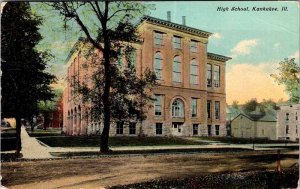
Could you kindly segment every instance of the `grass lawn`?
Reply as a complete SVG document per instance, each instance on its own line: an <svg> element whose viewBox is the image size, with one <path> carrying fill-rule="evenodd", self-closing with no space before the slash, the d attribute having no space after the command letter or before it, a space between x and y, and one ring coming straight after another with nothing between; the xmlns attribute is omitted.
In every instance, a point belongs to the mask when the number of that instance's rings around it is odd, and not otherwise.
<svg viewBox="0 0 300 189"><path fill-rule="evenodd" d="M110 137L109 141L109 145L112 146L145 146L168 145L200 145L207 144L203 142L191 141L191 140L174 137L127 137L123 136L121 137ZM39 140L52 147L98 147L100 143L100 136L71 136L67 137L44 137L36 138Z"/></svg>
<svg viewBox="0 0 300 189"><path fill-rule="evenodd" d="M244 138L226 137L194 137L194 139L208 140L211 141L217 141L225 143L236 144L252 144L254 140L254 143L258 144L258 143L262 144L279 143L286 143L284 142L293 143L299 143L297 142L291 141L277 140L259 139L248 139Z"/></svg>
<svg viewBox="0 0 300 189"><path fill-rule="evenodd" d="M27 129L27 131L29 135L29 136L34 137L52 136L62 136L61 131L61 129L45 129L47 130L41 129L35 129L34 132L30 132L32 131L29 129Z"/></svg>

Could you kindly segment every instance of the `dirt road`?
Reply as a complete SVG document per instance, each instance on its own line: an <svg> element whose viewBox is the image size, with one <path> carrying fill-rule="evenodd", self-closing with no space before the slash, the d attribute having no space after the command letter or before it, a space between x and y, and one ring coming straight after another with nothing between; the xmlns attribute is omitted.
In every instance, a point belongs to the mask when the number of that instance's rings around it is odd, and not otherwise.
<svg viewBox="0 0 300 189"><path fill-rule="evenodd" d="M37 188L41 189L60 188L103 188L107 186L112 186L122 184L127 184L145 181L157 178L176 178L194 176L216 172L230 172L246 170L258 170L275 169L276 165L276 156L275 152L241 152L237 153L215 154L183 154L165 155L125 157L107 157L87 159L72 159L54 160L40 161L18 162L8 162L2 163L2 185L12 189L15 188ZM283 161L281 161L282 167L289 167L298 162L298 150L292 153L282 154Z"/></svg>

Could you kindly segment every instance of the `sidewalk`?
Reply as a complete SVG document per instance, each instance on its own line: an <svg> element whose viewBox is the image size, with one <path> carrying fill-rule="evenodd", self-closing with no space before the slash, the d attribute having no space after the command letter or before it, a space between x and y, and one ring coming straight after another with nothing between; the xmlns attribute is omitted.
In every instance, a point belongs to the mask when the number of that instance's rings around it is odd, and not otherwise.
<svg viewBox="0 0 300 189"><path fill-rule="evenodd" d="M42 146L34 137L30 137L25 129L25 127L22 127L21 130L21 136L22 148L21 152L23 155L23 159L44 159L55 158L54 156L50 155L50 154L47 147Z"/></svg>
<svg viewBox="0 0 300 189"><path fill-rule="evenodd" d="M42 159L59 158L50 154L51 153L60 153L83 152L98 152L100 151L99 147L51 147L39 141L34 137L30 137L24 127L22 127L21 130L22 149L21 152L23 155L23 159ZM223 149L223 150L236 148L237 149L253 150L253 144L232 144L210 141L203 141L209 143L205 145L183 145L161 146L130 146L114 147L110 147L111 151L126 153L126 151L130 152L135 151L138 153L144 151L159 151L166 150L172 152L178 150L199 150L204 149L202 150L209 149ZM284 149L286 146L286 144L255 144L254 151L271 150ZM287 144L287 146L295 146L300 145L295 143L293 144Z"/></svg>

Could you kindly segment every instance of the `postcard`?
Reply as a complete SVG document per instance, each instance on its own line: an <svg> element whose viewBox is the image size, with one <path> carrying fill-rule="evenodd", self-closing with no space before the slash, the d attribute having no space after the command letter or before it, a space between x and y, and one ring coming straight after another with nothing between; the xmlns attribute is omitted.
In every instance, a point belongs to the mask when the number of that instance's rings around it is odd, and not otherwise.
<svg viewBox="0 0 300 189"><path fill-rule="evenodd" d="M1 188L109 188L113 189L176 188L180 189L217 188L300 188L299 175L299 146L300 112L299 15L300 7L298 1L66 1L43 2L9 1L1 3Z"/></svg>

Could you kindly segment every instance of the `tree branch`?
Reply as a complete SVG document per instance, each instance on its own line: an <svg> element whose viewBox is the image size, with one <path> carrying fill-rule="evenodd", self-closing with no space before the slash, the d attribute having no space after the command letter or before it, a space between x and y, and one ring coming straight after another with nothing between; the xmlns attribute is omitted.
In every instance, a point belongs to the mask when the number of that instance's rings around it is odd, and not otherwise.
<svg viewBox="0 0 300 189"><path fill-rule="evenodd" d="M124 12L134 11L138 11L140 9L120 9L116 11L107 19L109 20L114 17L117 13Z"/></svg>
<svg viewBox="0 0 300 189"><path fill-rule="evenodd" d="M103 48L99 43L92 38L86 26L85 26L76 12L76 10L75 10L72 12L69 10L66 2L63 2L64 9L65 9L67 14L64 15L67 17L69 17L74 18L81 28L86 35L88 40L92 43L94 47L95 47L101 51L103 52L104 49Z"/></svg>
<svg viewBox="0 0 300 189"><path fill-rule="evenodd" d="M96 7L92 4L94 3L90 2L89 3L92 7L92 8L96 15L99 20L100 23L103 17L99 14L102 14L100 13L96 10Z"/></svg>
<svg viewBox="0 0 300 189"><path fill-rule="evenodd" d="M103 17L103 15L98 3L98 1L95 1L95 4L98 11L101 17L102 19Z"/></svg>

